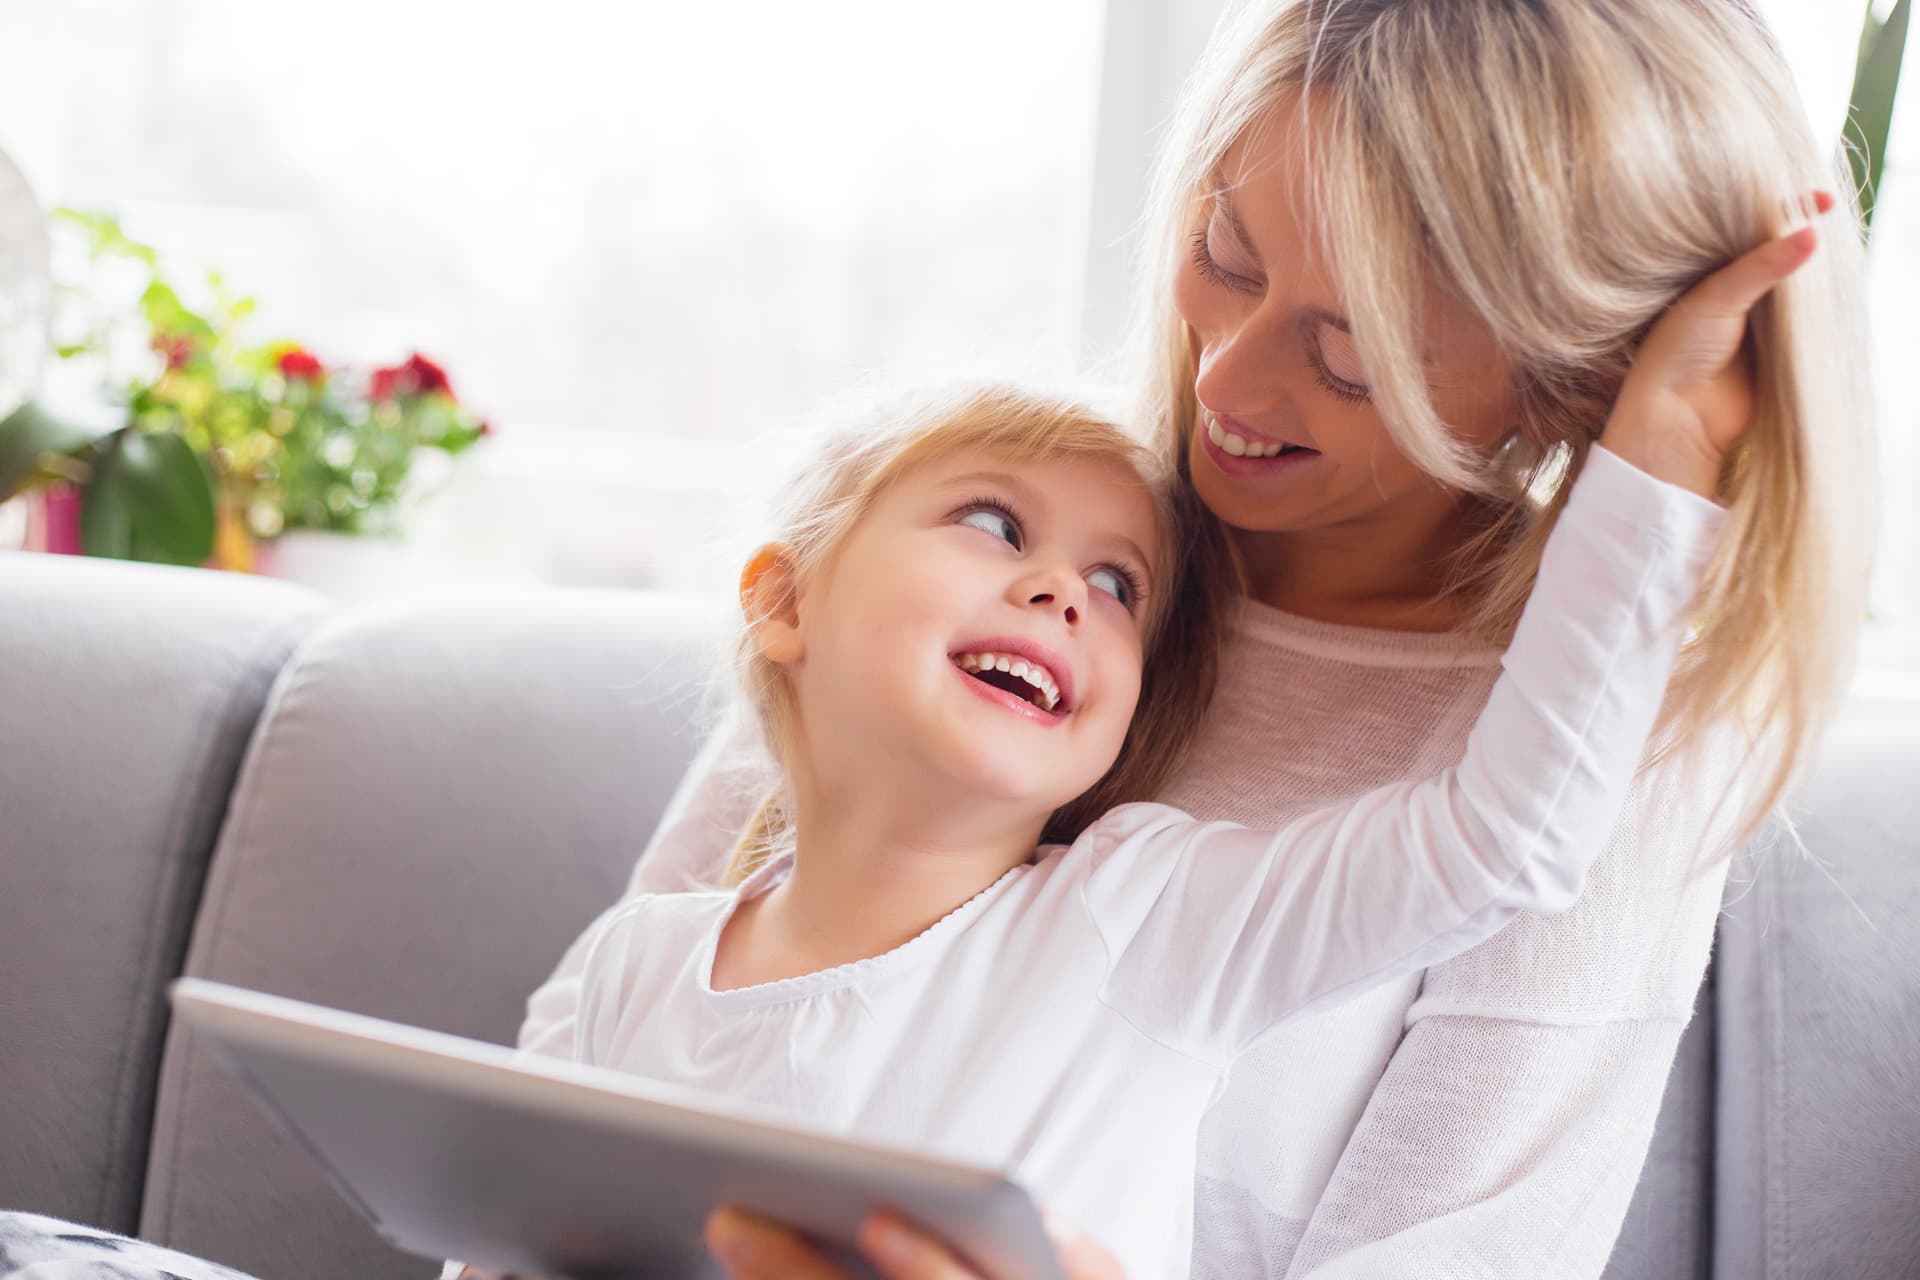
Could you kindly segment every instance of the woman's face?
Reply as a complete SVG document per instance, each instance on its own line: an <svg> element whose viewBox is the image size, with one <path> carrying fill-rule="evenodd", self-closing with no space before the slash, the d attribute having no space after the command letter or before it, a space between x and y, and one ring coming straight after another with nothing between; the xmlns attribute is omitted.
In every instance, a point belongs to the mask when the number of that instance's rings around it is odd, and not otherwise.
<svg viewBox="0 0 1920 1280"><path fill-rule="evenodd" d="M1249 533L1344 529L1364 539L1374 529L1433 527L1458 506L1458 495L1444 489L1398 450L1370 397L1366 375L1325 262L1295 203L1307 177L1301 150L1292 140L1294 106L1283 102L1247 132L1224 157L1189 234L1188 250L1177 272L1173 301L1190 334L1201 414L1188 445L1193 483L1207 506L1230 526ZM1487 326L1461 304L1429 286L1422 326L1427 382L1435 409L1459 438L1490 451L1518 425L1510 372Z"/></svg>

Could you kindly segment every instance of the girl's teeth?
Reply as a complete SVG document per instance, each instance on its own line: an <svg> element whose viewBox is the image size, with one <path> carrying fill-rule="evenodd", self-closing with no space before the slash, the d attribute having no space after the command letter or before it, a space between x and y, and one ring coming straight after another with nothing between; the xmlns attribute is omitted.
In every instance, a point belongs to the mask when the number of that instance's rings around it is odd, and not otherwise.
<svg viewBox="0 0 1920 1280"><path fill-rule="evenodd" d="M987 653L958 655L956 662L963 670L971 673L994 670L1005 672L1024 680L1038 691L1037 705L1048 711L1054 710L1061 700L1057 685L1043 666L997 654Z"/></svg>

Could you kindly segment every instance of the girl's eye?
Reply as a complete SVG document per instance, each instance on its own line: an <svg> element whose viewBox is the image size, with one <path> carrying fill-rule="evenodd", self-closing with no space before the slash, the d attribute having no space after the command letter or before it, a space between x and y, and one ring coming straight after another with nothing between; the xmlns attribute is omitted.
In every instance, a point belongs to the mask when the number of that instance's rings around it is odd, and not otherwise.
<svg viewBox="0 0 1920 1280"><path fill-rule="evenodd" d="M1138 574L1119 566L1102 565L1089 572L1086 579L1089 585L1112 596L1131 612L1136 607L1142 593Z"/></svg>
<svg viewBox="0 0 1920 1280"><path fill-rule="evenodd" d="M960 517L959 523L976 528L1004 541L1017 550L1022 546L1022 540L1019 524L1011 512L995 503L977 503Z"/></svg>

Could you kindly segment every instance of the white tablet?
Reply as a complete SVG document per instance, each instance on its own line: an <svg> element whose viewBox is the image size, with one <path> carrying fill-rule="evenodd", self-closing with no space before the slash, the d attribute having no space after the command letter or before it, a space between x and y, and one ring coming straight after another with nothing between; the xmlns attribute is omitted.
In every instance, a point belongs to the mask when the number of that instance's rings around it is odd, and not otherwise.
<svg viewBox="0 0 1920 1280"><path fill-rule="evenodd" d="M889 1206L954 1242L988 1275L1006 1280L1061 1280L1060 1271L1030 1195L999 1173L745 1115L722 1100L560 1060L517 1057L506 1048L188 977L173 984L171 1001L202 1043L385 1238L404 1250L510 1273L557 1276L713 1277L721 1274L700 1243L702 1226L712 1207L731 1202L794 1225L833 1249L849 1249L859 1222L876 1209ZM873 1274L843 1254L854 1275Z"/></svg>

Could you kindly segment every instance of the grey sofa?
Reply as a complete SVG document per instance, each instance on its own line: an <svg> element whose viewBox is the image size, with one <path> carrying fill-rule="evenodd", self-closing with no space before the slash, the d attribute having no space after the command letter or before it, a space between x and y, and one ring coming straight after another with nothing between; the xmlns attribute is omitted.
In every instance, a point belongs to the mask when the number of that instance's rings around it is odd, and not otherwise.
<svg viewBox="0 0 1920 1280"><path fill-rule="evenodd" d="M705 667L721 622L710 609L668 599L589 591L500 592L344 611L287 584L187 570L0 552L0 1206L68 1217L202 1254L270 1279L430 1276L433 1266L384 1245L166 1017L163 988L186 972L481 1038L510 1043L528 992L575 934L617 892L697 742ZM1814 863L1783 853L1741 861L1700 1005L1676 1066L1645 1173L1608 1274L1652 1280L1920 1276L1920 717L1843 723L1800 806Z"/></svg>

